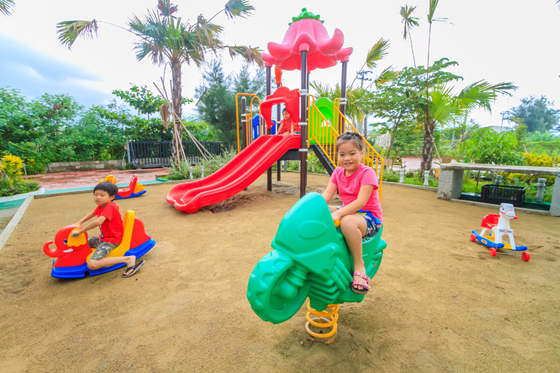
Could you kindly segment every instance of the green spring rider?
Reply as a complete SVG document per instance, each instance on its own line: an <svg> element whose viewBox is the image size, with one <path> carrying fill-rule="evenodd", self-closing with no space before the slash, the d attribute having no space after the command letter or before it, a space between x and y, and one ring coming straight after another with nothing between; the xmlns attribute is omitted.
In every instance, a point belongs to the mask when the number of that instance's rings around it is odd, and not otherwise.
<svg viewBox="0 0 560 373"><path fill-rule="evenodd" d="M298 312L308 296L313 309L323 311L332 306L347 302L361 302L365 296L352 292L350 285L352 281L353 265L352 258L340 229L335 227L327 204L323 197L316 193L310 193L301 198L285 215L271 244L273 250L260 260L250 276L248 284L247 297L254 312L263 320L277 324L288 320ZM363 241L363 256L367 275L371 278L377 273L387 244L381 237L383 227L375 236Z"/></svg>

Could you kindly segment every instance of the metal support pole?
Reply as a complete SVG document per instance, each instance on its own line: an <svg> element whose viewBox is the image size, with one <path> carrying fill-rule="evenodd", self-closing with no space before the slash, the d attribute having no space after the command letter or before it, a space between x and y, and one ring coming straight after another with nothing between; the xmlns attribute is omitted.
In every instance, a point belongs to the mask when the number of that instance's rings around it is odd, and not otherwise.
<svg viewBox="0 0 560 373"><path fill-rule="evenodd" d="M308 94L307 85L308 87L307 78L308 77L307 70L307 55L308 51L301 51L301 89L304 90L305 94L301 96L300 110L301 114L300 125L301 130L300 155L300 198L306 194L307 178L307 156L308 152L307 143L308 132L307 119L307 110Z"/></svg>
<svg viewBox="0 0 560 373"><path fill-rule="evenodd" d="M246 114L246 98L242 96L241 101L241 116L242 136L242 141L241 148L242 150L247 147L247 135Z"/></svg>
<svg viewBox="0 0 560 373"><path fill-rule="evenodd" d="M341 88L341 93L340 104L339 109L343 116L344 114L345 116L346 102L346 97L347 75L347 62L349 61L343 61L342 64ZM339 123L339 133L341 134L345 132L344 123L344 122L341 117Z"/></svg>
<svg viewBox="0 0 560 373"><path fill-rule="evenodd" d="M278 123L279 123L281 116L281 107L279 104L275 106L277 106L277 110L276 133L278 136L278 132L277 132L279 127ZM281 181L281 162L279 159L277 162L277 181ZM282 85L277 82L277 89Z"/></svg>
<svg viewBox="0 0 560 373"><path fill-rule="evenodd" d="M271 66L266 66L266 94L267 96L271 95ZM268 191L272 191L272 168L267 169L267 189ZM266 130L266 134L270 134Z"/></svg>

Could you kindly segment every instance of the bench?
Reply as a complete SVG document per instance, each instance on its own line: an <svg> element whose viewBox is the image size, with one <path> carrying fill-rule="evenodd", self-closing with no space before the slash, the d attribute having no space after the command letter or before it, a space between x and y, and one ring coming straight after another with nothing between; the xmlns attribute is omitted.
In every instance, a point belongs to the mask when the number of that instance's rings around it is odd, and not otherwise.
<svg viewBox="0 0 560 373"><path fill-rule="evenodd" d="M437 197L444 200L457 199L461 197L464 171L466 170L492 172L514 173L518 173L538 175L551 175L556 176L550 210L551 216L560 216L560 167L554 167L519 166L511 165L498 165L482 164L460 163L448 163L440 165L440 171Z"/></svg>

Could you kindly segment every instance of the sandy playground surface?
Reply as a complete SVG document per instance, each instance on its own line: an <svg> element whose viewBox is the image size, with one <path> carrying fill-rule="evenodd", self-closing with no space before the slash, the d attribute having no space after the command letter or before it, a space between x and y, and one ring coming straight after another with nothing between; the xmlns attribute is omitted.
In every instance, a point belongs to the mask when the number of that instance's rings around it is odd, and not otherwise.
<svg viewBox="0 0 560 373"><path fill-rule="evenodd" d="M267 192L263 176L238 198L236 208L223 212L200 212L188 216L164 202L171 185L147 185L148 193L142 197L118 202L122 211L134 209L158 244L144 258L147 264L131 279L121 279L122 270L84 279L61 280L50 277L50 258L42 254L42 246L63 226L75 222L94 207L90 194L68 195L34 200L0 255L0 371L5 372L111 372L132 370L142 372L212 371L255 372L417 372L560 372L560 219L520 212L513 226L518 244L528 245L532 256L529 262L510 256L491 257L483 246L469 241L470 230L479 228L482 217L496 209L437 200L434 192L385 184L382 199L385 221L384 238L388 244L378 275L371 281L372 289L362 303L341 305L338 337L331 346L307 340L303 308L290 321L277 325L261 321L252 311L245 295L249 275L258 261L271 250L270 243L284 214L298 200L298 173L288 173L274 186L274 193ZM322 190L329 178L325 176L310 176L308 192Z"/></svg>

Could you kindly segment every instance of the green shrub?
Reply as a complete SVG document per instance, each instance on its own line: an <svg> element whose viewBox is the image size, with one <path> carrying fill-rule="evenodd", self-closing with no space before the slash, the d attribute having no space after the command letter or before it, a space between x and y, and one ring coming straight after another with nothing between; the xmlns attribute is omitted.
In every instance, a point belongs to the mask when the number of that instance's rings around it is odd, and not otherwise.
<svg viewBox="0 0 560 373"><path fill-rule="evenodd" d="M204 160L201 164L197 164L193 167L185 162L181 162L179 165L173 164L172 167L168 168L168 180L183 180L190 179L190 170L192 170L193 179L201 178L202 172L201 166L204 166L204 177L208 176L215 172L234 158L238 153L234 150L228 150L221 155L209 160Z"/></svg>
<svg viewBox="0 0 560 373"><path fill-rule="evenodd" d="M387 170L384 170L382 178L383 181L394 182L399 182L400 178L400 174L399 171L395 171L390 169L385 169Z"/></svg>
<svg viewBox="0 0 560 373"><path fill-rule="evenodd" d="M12 196L32 192L37 190L40 188L40 184L38 182L29 180L25 180L14 182L13 180L9 180L3 177L0 181L0 197Z"/></svg>

